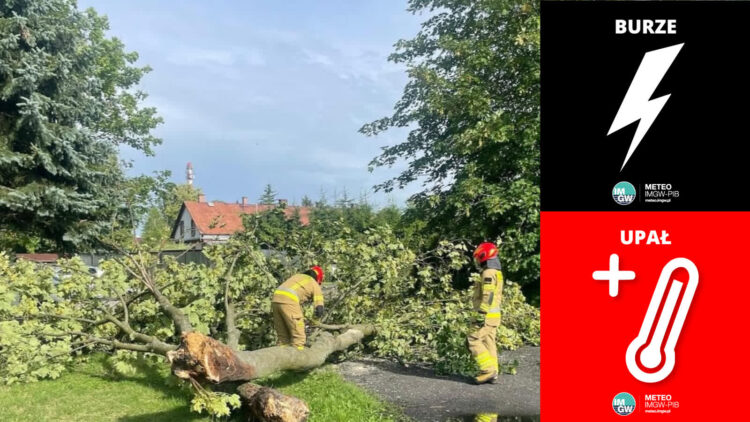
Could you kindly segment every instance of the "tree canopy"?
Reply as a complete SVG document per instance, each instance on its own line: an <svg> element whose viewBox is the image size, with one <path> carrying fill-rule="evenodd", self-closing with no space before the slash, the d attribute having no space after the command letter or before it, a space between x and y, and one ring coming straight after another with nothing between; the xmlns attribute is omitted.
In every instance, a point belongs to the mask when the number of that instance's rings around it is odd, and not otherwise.
<svg viewBox="0 0 750 422"><path fill-rule="evenodd" d="M362 126L361 132L373 136L391 128L410 128L404 142L384 147L382 154L371 161L370 168L390 166L401 160L407 161L408 167L397 176L376 187L388 191L420 180L427 187L411 198L412 207L407 213L414 219L424 219L429 230L423 234L431 245L439 238L468 239L471 243L502 239L501 255L508 277L525 285L539 285L539 22L538 2L513 0L410 0L410 12L431 12L414 39L399 41L389 60L406 65L409 80L393 114Z"/></svg>
<svg viewBox="0 0 750 422"><path fill-rule="evenodd" d="M92 9L79 11L74 0L19 0L2 2L0 6L0 226L49 240L59 247L69 249L111 226L111 221L122 202L120 196L123 173L117 154L117 146L126 145L149 154L160 141L150 133L161 121L154 108L141 106L146 95L135 88L149 67L136 67L137 53L126 52L121 40L106 36L107 20Z"/></svg>
<svg viewBox="0 0 750 422"><path fill-rule="evenodd" d="M443 242L430 251L415 251L406 246L386 224L359 230L348 227L343 219L314 220L305 227L292 218L285 219L283 209L276 208L264 213L250 215L245 219L246 230L224 244L204 249L211 264L180 264L175 258L140 250L101 263L102 275L91 275L80 259L60 260L57 270L21 261L14 263L0 252L0 277L9 282L0 284L0 378L10 383L58 376L76 351L111 350L116 366L127 368L139 352L161 355L175 349L182 333L194 331L209 335L237 350L255 350L272 345L275 339L271 325L270 302L273 290L280 281L313 264L322 265L327 274L325 286L327 314L324 323L377 324L377 334L367 347L375 355L403 360L432 362L445 372L471 372L475 365L464 345L465 332L474 314L466 304L467 293L455 287L454 273L467 270L473 280L479 275L473 271L464 244ZM506 349L539 342L539 312L526 303L517 284L508 282L503 290L503 325L499 330L498 344Z"/></svg>

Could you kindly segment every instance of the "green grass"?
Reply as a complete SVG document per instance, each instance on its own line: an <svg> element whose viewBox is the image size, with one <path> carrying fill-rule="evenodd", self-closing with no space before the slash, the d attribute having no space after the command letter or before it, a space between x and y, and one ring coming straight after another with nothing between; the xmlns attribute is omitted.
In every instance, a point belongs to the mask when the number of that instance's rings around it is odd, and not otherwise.
<svg viewBox="0 0 750 422"><path fill-rule="evenodd" d="M353 384L344 381L337 372L322 368L309 373L286 373L278 377L266 380L263 384L276 388L288 394L302 399L306 401L311 410L310 417L310 422L339 421L359 421L363 422L376 421L394 421L405 420L404 416L394 407L379 400Z"/></svg>
<svg viewBox="0 0 750 422"><path fill-rule="evenodd" d="M103 357L95 357L89 361L78 364L75 368L58 379L20 385L0 386L0 407L3 421L107 421L130 422L163 421L210 421L208 417L189 412L190 392L175 385L169 385L165 380L170 377L167 367L143 368L137 374L130 376L113 376ZM311 409L310 422L345 421L394 421L404 419L397 410L362 390L358 387L345 381L334 371L322 368L309 373L286 373L266 380L262 383L272 386L306 401ZM231 420L241 420L240 414Z"/></svg>

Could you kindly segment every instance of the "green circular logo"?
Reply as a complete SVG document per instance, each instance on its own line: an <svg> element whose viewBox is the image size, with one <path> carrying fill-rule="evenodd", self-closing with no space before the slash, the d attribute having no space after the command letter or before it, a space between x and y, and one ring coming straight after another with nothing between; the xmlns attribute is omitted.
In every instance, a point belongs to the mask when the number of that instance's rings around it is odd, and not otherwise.
<svg viewBox="0 0 750 422"><path fill-rule="evenodd" d="M634 186L630 183L625 181L621 181L615 185L612 191L612 196L615 202L620 205L628 205L634 201L636 197L636 190Z"/></svg>
<svg viewBox="0 0 750 422"><path fill-rule="evenodd" d="M630 394L625 392L621 392L614 397L612 404L613 409L618 415L625 416L629 415L635 411L636 403L634 397Z"/></svg>

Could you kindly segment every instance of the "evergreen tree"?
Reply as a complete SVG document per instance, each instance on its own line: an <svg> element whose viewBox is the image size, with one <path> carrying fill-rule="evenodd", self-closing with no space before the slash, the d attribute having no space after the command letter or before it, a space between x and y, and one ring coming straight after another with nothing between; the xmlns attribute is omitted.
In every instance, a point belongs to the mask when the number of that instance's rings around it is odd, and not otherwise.
<svg viewBox="0 0 750 422"><path fill-rule="evenodd" d="M123 174L117 155L118 146L127 145L151 155L151 146L161 142L149 133L160 121L154 108L140 106L146 95L134 88L149 68L133 66L138 54L125 52L119 39L106 37L107 20L92 9L78 11L74 0L19 0L0 2L0 226L6 229L25 233L54 242L58 248L73 249L110 228L119 204Z"/></svg>
<svg viewBox="0 0 750 422"><path fill-rule="evenodd" d="M301 205L304 207L312 207L313 205L313 201L306 195L304 195L301 201Z"/></svg>
<svg viewBox="0 0 750 422"><path fill-rule="evenodd" d="M326 192L323 188L321 188L319 193L319 197L317 201L313 205L317 208L323 208L327 206L328 202Z"/></svg>
<svg viewBox="0 0 750 422"><path fill-rule="evenodd" d="M276 197L277 193L273 190L271 185L267 184L265 188L263 193L259 199L260 204L267 205L272 205L276 203Z"/></svg>

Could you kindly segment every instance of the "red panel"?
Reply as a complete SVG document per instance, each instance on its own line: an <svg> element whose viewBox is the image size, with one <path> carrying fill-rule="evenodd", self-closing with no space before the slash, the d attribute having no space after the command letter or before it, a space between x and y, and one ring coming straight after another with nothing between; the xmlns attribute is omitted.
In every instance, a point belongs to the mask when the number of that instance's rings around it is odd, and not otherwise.
<svg viewBox="0 0 750 422"><path fill-rule="evenodd" d="M541 219L542 240L541 249L542 328L541 407L545 420L599 421L622 418L611 409L614 395L627 391L636 398L636 410L626 420L746 420L743 415L750 365L747 357L750 286L748 244L750 237L750 213L732 212L543 212ZM677 256L690 259L698 268L699 282L676 347L675 368L665 380L651 384L640 382L629 372L625 362L626 349L638 334L663 266ZM608 281L593 280L592 273L597 270L607 270L612 253L619 254L620 269L636 271L636 279L620 282L618 297L608 295ZM667 230L672 245L622 245L620 238L620 230ZM666 414L645 413L645 394L667 394L680 405ZM685 274L674 276L678 279L686 278Z"/></svg>

